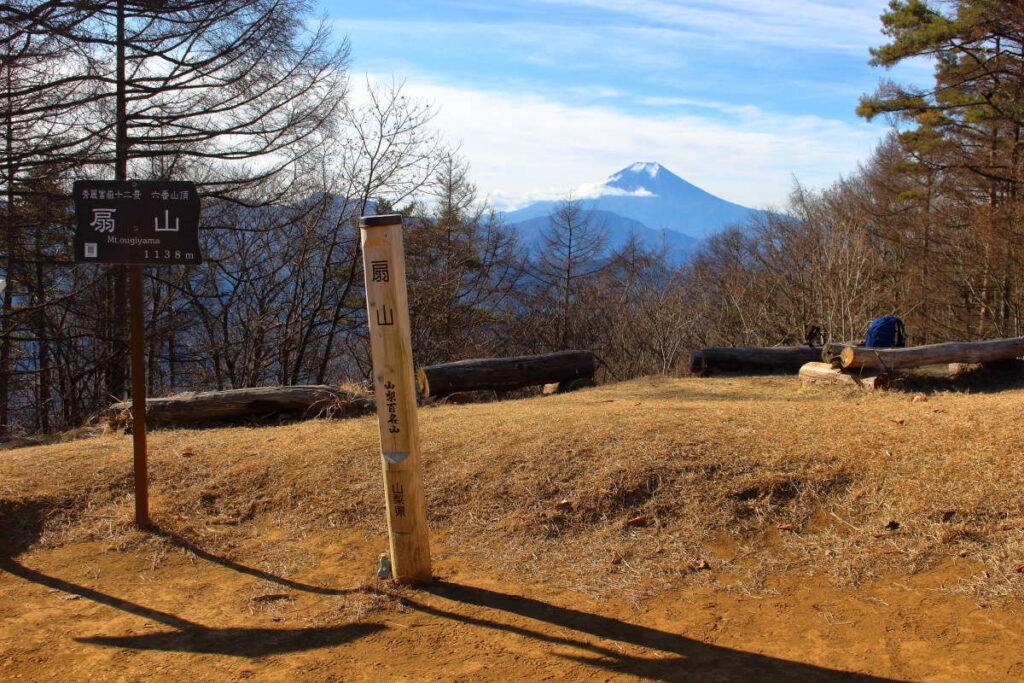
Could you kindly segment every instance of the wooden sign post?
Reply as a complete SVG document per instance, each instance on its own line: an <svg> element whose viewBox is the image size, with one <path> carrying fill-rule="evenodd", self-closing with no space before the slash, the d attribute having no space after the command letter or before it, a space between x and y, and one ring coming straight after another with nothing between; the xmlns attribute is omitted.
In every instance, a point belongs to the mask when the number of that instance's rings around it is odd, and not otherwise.
<svg viewBox="0 0 1024 683"><path fill-rule="evenodd" d="M420 584L431 582L432 576L418 437L416 387L414 379L402 231L402 216L398 215L365 216L360 219L368 319L371 344L374 383L381 448L389 535L392 576L401 583Z"/></svg>
<svg viewBox="0 0 1024 683"><path fill-rule="evenodd" d="M131 350L133 462L136 524L142 528L150 527L146 417L145 337L144 306L144 265L198 264L202 262L198 236L200 213L200 201L195 183L184 181L145 181L120 179L112 181L74 181L73 190L77 224L74 239L74 259L76 263L128 264L128 284ZM124 177L124 167L119 166L116 175Z"/></svg>

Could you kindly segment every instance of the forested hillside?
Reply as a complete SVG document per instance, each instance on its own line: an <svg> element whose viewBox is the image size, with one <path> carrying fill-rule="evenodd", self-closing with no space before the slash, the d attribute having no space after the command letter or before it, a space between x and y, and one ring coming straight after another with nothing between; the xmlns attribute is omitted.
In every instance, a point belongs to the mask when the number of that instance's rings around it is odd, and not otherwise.
<svg viewBox="0 0 1024 683"><path fill-rule="evenodd" d="M369 370L356 218L365 211L406 213L414 356L419 364L575 348L594 349L613 378L676 371L688 349L705 345L766 345L802 342L807 326L820 325L830 340L856 340L870 318L890 312L904 317L912 344L1024 335L1021 200L1024 104L1024 12L1016 3L966 0L950 3L898 1L882 20L890 41L872 52L879 67L921 56L938 64L933 89L918 92L887 81L859 104L863 117L891 119L894 131L858 172L819 192L796 187L787 205L715 236L683 267L634 240L611 251L581 203L567 199L554 206L538 252L525 250L514 231L483 203L470 178L470 163L431 132L432 107L404 96L401 86L350 83L347 45L306 19L301 1L181 0L161 13L145 2L125 2L129 178L196 180L203 192L203 266L148 269L147 274L148 375L151 396L186 390L363 380ZM111 26L118 2L9 2L2 16L0 87L2 226L0 256L6 281L0 320L0 430L50 431L78 424L127 390L125 269L71 264L71 181L109 177L114 150L112 73L116 60Z"/></svg>

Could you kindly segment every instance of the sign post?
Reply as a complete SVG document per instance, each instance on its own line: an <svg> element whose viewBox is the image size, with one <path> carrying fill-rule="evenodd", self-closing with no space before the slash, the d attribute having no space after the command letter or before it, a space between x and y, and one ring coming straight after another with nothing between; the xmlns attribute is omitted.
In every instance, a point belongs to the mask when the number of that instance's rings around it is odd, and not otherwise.
<svg viewBox="0 0 1024 683"><path fill-rule="evenodd" d="M144 324L144 277L142 265L133 264L129 266L129 289L131 361L133 462L135 502L135 520L138 527L145 529L151 526L149 511L147 433L146 416L146 394Z"/></svg>
<svg viewBox="0 0 1024 683"><path fill-rule="evenodd" d="M73 246L75 263L127 264L129 268L129 291L131 342L133 464L136 526L144 528L151 526L148 498L148 473L146 431L146 390L144 342L144 265L197 264L202 262L198 239L200 203L194 182L116 181L76 181L73 186L77 225Z"/></svg>
<svg viewBox="0 0 1024 683"><path fill-rule="evenodd" d="M386 501L392 575L399 583L420 584L431 582L432 576L418 437L416 390L414 379L404 257L401 215L365 216L360 221L369 329Z"/></svg>

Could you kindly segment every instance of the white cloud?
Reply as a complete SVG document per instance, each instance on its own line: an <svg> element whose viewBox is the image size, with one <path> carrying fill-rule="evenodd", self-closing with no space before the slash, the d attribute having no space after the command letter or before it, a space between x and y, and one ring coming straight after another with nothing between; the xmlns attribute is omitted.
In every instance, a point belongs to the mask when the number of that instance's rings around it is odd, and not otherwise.
<svg viewBox="0 0 1024 683"><path fill-rule="evenodd" d="M643 197L655 197L655 194L644 188L639 188L635 190L629 191L619 188L607 186L604 181L589 182L582 183L572 191L573 196L577 198L595 198L599 196L620 196Z"/></svg>
<svg viewBox="0 0 1024 683"><path fill-rule="evenodd" d="M533 0L541 4L584 7L625 15L643 22L685 29L725 39L722 45L750 42L799 47L822 47L834 49L863 51L863 45L875 43L879 34L879 14L886 8L884 0L725 0L711 2L695 2L691 0L540 0Z"/></svg>
<svg viewBox="0 0 1024 683"><path fill-rule="evenodd" d="M573 94L588 98L597 99L604 99L621 97L627 94L622 91L614 88L597 85L586 85L584 86L575 86L567 88L567 91Z"/></svg>
<svg viewBox="0 0 1024 683"><path fill-rule="evenodd" d="M814 116L787 116L749 107L719 107L707 102L708 113L649 115L627 112L604 106L571 106L540 95L464 88L409 81L405 93L435 103L439 111L434 123L452 143L459 143L472 166L472 176L478 187L503 209L535 200L563 196L569 189L600 179L638 160L657 161L683 178L725 199L751 206L781 205L790 191L794 177L811 186L821 186L855 170L857 162L867 157L883 130L865 123L847 123Z"/></svg>

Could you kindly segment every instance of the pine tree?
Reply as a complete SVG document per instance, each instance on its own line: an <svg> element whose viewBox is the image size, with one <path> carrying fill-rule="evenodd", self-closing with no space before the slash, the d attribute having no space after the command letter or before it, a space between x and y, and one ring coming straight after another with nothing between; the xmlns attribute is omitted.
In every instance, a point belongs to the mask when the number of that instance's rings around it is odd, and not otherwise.
<svg viewBox="0 0 1024 683"><path fill-rule="evenodd" d="M873 64L888 67L908 59L926 57L935 61L935 82L930 88L912 88L885 81L874 95L863 97L857 113L869 119L886 114L897 124L905 158L899 162L904 172L927 181L919 190L933 198L936 186L946 187L941 206L928 199L929 220L944 223L947 232L939 239L960 248L955 256L964 298L971 303L975 318L970 334L980 336L1010 334L1017 324L1012 310L1022 284L1020 255L1015 247L1022 235L1019 226L1024 207L1021 189L1024 179L1024 8L1020 4L990 0L962 0L941 4L924 0L894 0L881 20L890 43L872 50ZM928 233L923 241L931 246L936 236Z"/></svg>

